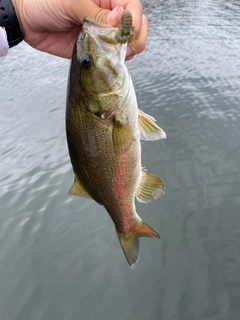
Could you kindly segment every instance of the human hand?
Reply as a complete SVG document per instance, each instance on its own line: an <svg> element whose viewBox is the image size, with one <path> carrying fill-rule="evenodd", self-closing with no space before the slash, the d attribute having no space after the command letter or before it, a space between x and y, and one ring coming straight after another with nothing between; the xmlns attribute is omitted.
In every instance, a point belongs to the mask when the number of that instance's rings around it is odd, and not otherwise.
<svg viewBox="0 0 240 320"><path fill-rule="evenodd" d="M145 49L147 37L148 22L146 17L142 12L142 5L140 0L12 0L24 36L24 40L35 49L62 57L67 58L71 58L73 48L83 23L84 17L88 16L102 23L108 24L117 28L122 12L125 10L131 11L135 30L136 52L128 45L126 60L131 59L136 53L140 53Z"/></svg>

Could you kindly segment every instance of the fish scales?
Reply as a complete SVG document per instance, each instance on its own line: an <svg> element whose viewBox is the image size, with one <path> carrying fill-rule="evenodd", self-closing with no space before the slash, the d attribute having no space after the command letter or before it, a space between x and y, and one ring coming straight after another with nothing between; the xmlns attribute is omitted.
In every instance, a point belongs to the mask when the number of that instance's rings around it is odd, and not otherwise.
<svg viewBox="0 0 240 320"><path fill-rule="evenodd" d="M91 198L105 207L115 225L116 230L119 240L128 263L133 267L138 260L139 254L139 237L160 237L158 233L151 228L137 215L135 207L135 197L142 202L149 202L159 197L164 192L164 185L160 178L149 174L141 165L141 151L140 138L147 140L155 140L167 137L164 131L156 125L153 118L138 110L135 93L130 75L124 63L127 45L116 39L116 34L119 30L95 21L90 18L85 18L84 24L74 49L70 68L67 97L66 120L66 131L70 158L75 176L74 182L69 192L71 194ZM129 39L133 34L129 32ZM124 22L124 16L120 21ZM132 30L128 24L127 28Z"/></svg>

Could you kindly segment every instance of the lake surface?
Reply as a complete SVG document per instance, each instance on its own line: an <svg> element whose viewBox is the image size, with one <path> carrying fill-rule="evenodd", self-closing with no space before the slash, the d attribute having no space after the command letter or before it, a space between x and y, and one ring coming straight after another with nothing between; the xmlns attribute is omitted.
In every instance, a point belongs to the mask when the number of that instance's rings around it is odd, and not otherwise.
<svg viewBox="0 0 240 320"><path fill-rule="evenodd" d="M167 134L168 140L142 143L142 163L152 173L160 176L165 182L166 192L163 197L147 205L137 203L138 214L151 226L161 234L161 239L141 239L140 260L134 271L127 264L119 244L112 221L104 209L89 199L73 197L67 194L74 178L68 154L65 133L65 99L69 61L38 52L23 43L12 49L8 55L0 60L1 91L0 126L0 316L1 320L175 320L240 320L240 97L240 1L172 1L144 1L143 3L145 12L149 19L149 31L148 44L145 51L127 63L135 85L140 108L154 117Z"/></svg>

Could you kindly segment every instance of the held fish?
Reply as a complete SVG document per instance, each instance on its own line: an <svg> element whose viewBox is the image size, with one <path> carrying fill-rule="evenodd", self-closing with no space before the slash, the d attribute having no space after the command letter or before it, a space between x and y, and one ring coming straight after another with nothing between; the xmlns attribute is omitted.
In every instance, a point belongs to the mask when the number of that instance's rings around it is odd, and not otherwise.
<svg viewBox="0 0 240 320"><path fill-rule="evenodd" d="M141 152L140 139L147 140L156 140L166 138L165 132L157 126L154 118L146 114L138 109L135 93L130 75L124 62L126 53L127 41L134 35L133 28L129 20L129 12L124 11L118 29L100 23L90 18L85 18L83 26L74 49L70 68L68 85L66 115L66 129L69 152L75 176L74 182L69 192L69 194L90 198L105 207L115 225L117 235L128 263L133 267L139 258L139 237L155 237L160 238L159 234L146 224L138 215L135 208L135 197L141 202L149 202L159 197L164 191L163 181L158 177L150 174L141 164Z"/></svg>

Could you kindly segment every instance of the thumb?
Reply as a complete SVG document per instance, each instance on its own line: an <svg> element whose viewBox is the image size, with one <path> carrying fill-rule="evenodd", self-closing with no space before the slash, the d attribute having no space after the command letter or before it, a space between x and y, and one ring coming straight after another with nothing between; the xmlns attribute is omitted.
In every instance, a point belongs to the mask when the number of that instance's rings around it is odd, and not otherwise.
<svg viewBox="0 0 240 320"><path fill-rule="evenodd" d="M108 24L114 27L117 27L119 23L120 19L121 16L124 10L125 9L121 6L118 6L113 9L113 10L108 12L105 16L103 22L103 23Z"/></svg>
<svg viewBox="0 0 240 320"><path fill-rule="evenodd" d="M99 7L90 0L90 1L83 2L85 1L77 1L77 5L75 1L72 1L75 3L74 7L69 8L70 10L69 14L72 18L76 24L83 24L83 21L86 16L90 17L95 20L102 23L107 24L108 24L114 27L118 26L120 18L124 10L123 6L118 6L113 9L112 11L110 10L104 9Z"/></svg>

